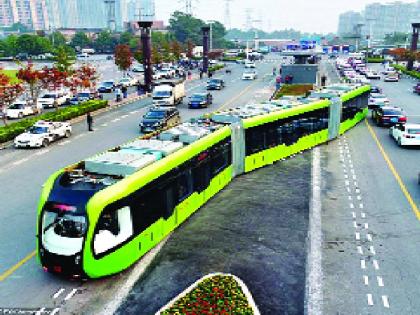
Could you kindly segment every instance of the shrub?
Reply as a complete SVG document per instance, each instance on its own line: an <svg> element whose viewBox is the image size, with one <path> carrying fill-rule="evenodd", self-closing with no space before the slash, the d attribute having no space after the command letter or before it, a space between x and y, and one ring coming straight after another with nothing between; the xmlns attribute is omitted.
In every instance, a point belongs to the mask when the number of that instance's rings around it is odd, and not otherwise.
<svg viewBox="0 0 420 315"><path fill-rule="evenodd" d="M311 84L283 84L280 89L276 91L272 99L276 100L286 95L299 96L304 96L308 95L311 90L313 90L313 85Z"/></svg>
<svg viewBox="0 0 420 315"><path fill-rule="evenodd" d="M216 65L209 67L208 70L209 72L213 72L221 69L224 68L224 64L216 64Z"/></svg>
<svg viewBox="0 0 420 315"><path fill-rule="evenodd" d="M406 69L406 67L400 65L394 64L392 64L393 67L398 70L410 76L415 78L420 79L420 72L414 70L410 71Z"/></svg>
<svg viewBox="0 0 420 315"><path fill-rule="evenodd" d="M384 62L385 59L384 58L376 57L368 57L367 60L368 63L380 63Z"/></svg>
<svg viewBox="0 0 420 315"><path fill-rule="evenodd" d="M71 106L59 109L59 110L50 112L34 117L27 118L17 122L11 123L9 125L0 127L0 143L12 140L18 135L22 133L31 126L40 120L55 121L66 121L74 118L88 113L107 106L107 101L99 100L93 100L82 103L76 106Z"/></svg>

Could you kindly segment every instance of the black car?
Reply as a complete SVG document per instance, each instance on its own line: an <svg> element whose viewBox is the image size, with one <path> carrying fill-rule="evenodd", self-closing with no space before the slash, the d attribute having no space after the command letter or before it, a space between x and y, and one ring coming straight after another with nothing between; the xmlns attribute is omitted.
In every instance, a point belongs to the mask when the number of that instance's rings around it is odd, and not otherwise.
<svg viewBox="0 0 420 315"><path fill-rule="evenodd" d="M372 118L378 126L390 126L395 125L399 123L405 123L407 122L407 118L405 113L402 108L398 107L386 106L383 107L375 108L372 113Z"/></svg>
<svg viewBox="0 0 420 315"><path fill-rule="evenodd" d="M382 93L382 89L380 87L376 86L371 86L371 91L369 92L374 93L382 94L380 93Z"/></svg>
<svg viewBox="0 0 420 315"><path fill-rule="evenodd" d="M141 133L146 133L155 131L166 127L173 126L179 124L181 120L179 112L175 107L153 107L144 115L142 120L139 125Z"/></svg>
<svg viewBox="0 0 420 315"><path fill-rule="evenodd" d="M214 79L210 79L207 83L207 90L220 90L225 87L224 82L222 79L218 79L216 78Z"/></svg>
<svg viewBox="0 0 420 315"><path fill-rule="evenodd" d="M72 105L76 105L90 100L94 100L96 98L95 93L94 93L87 91L85 92L80 92L78 93L70 99L69 103Z"/></svg>
<svg viewBox="0 0 420 315"><path fill-rule="evenodd" d="M189 102L188 104L189 108L200 108L207 107L213 103L213 96L209 93L195 93L190 97Z"/></svg>
<svg viewBox="0 0 420 315"><path fill-rule="evenodd" d="M114 81L105 81L103 82L102 82L98 89L98 92L103 93L110 93L114 91L116 87Z"/></svg>

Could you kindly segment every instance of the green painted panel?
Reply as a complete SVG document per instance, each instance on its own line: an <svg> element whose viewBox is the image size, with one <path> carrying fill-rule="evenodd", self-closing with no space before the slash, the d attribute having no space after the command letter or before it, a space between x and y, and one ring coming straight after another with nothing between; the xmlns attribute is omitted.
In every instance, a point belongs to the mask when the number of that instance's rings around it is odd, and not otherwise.
<svg viewBox="0 0 420 315"><path fill-rule="evenodd" d="M367 85L360 87L352 91L348 92L341 96L342 103L343 102L345 102L362 94L371 90L371 86L370 85Z"/></svg>

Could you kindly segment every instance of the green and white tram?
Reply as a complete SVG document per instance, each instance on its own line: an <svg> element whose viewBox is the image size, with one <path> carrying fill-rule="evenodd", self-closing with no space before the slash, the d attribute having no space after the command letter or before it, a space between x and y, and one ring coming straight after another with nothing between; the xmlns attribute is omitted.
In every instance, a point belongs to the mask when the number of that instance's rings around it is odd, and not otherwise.
<svg viewBox="0 0 420 315"><path fill-rule="evenodd" d="M332 86L299 103L287 104L262 104L244 107L213 114L211 118L201 118L180 125L150 137L135 140L60 170L53 174L44 185L38 208L37 237L38 258L45 271L72 277L97 278L114 274L126 269L138 260L225 186L235 177L330 140L354 126L366 116L369 86L347 86Z"/></svg>

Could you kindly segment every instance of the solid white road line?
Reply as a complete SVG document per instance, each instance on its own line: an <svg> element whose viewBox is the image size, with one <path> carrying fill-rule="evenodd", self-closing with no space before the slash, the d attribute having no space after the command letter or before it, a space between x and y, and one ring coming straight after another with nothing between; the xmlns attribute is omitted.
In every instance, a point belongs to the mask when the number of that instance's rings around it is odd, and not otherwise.
<svg viewBox="0 0 420 315"><path fill-rule="evenodd" d="M383 304L385 308L389 308L390 307L388 297L386 296L382 296L382 298Z"/></svg>
<svg viewBox="0 0 420 315"><path fill-rule="evenodd" d="M66 301L72 298L73 296L77 291L77 289L73 289L65 298L64 300Z"/></svg>
<svg viewBox="0 0 420 315"><path fill-rule="evenodd" d="M374 305L373 300L372 294L367 294L367 298L368 304L369 306L373 306Z"/></svg>
<svg viewBox="0 0 420 315"><path fill-rule="evenodd" d="M68 140L58 143L58 145L63 146L69 143L71 143L71 140Z"/></svg>
<svg viewBox="0 0 420 315"><path fill-rule="evenodd" d="M312 194L310 204L309 231L308 232L309 240L308 255L307 253L308 272L306 284L305 300L307 304L307 313L313 315L322 315L323 291L322 281L323 277L322 268L322 222L321 183L320 148L316 147L312 152Z"/></svg>
<svg viewBox="0 0 420 315"><path fill-rule="evenodd" d="M23 159L13 162L12 165L16 166L21 164L29 160L29 158L23 158Z"/></svg>
<svg viewBox="0 0 420 315"><path fill-rule="evenodd" d="M54 300L55 299L61 295L61 293L62 293L66 290L63 288L59 289L53 296Z"/></svg>
<svg viewBox="0 0 420 315"><path fill-rule="evenodd" d="M40 151L34 154L37 156L39 156L47 153L51 150L49 149L45 149Z"/></svg>

